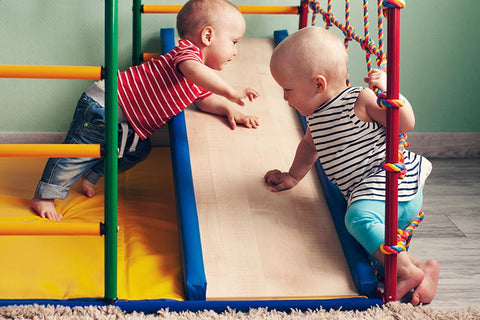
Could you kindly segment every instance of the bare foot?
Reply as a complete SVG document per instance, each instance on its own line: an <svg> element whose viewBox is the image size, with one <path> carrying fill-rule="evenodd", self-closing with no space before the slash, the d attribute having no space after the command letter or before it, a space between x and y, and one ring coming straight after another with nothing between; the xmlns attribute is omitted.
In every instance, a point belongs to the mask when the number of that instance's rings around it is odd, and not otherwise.
<svg viewBox="0 0 480 320"><path fill-rule="evenodd" d="M93 184L89 181L85 179L83 179L82 184L82 190L85 195L90 198L94 196L95 195L95 191L94 184Z"/></svg>
<svg viewBox="0 0 480 320"><path fill-rule="evenodd" d="M63 219L63 216L57 213L55 207L54 203L54 199L48 199L46 200L37 198L33 198L31 201L31 208L42 218L46 218L50 220L59 221Z"/></svg>
<svg viewBox="0 0 480 320"><path fill-rule="evenodd" d="M422 281L424 277L424 271L418 266L420 261L416 257L413 261L411 257L405 250L397 255L397 283L396 294L397 300L402 300L403 297L412 290L419 286ZM385 265L385 257L383 253L379 250L375 251L372 256L383 266Z"/></svg>
<svg viewBox="0 0 480 320"><path fill-rule="evenodd" d="M398 255L398 259L397 288L397 299L400 299L410 291L420 285L423 280L425 275L423 270L417 266L411 261L409 256L407 252L403 252Z"/></svg>
<svg viewBox="0 0 480 320"><path fill-rule="evenodd" d="M433 299L435 295L437 288L439 277L439 263L435 260L428 260L423 263L420 267L423 271L425 275L422 281L413 292L411 301L412 305L417 305L421 303L430 303Z"/></svg>

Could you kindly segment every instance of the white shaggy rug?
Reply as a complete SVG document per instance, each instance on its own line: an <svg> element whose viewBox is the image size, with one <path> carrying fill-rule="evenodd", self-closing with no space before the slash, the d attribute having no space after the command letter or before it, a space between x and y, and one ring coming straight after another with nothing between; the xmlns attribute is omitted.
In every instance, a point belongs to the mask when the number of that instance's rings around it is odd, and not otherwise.
<svg viewBox="0 0 480 320"><path fill-rule="evenodd" d="M159 310L156 314L132 313L126 313L116 306L98 307L76 307L29 305L0 307L0 319L62 319L115 320L119 319L139 320L143 319L188 320L198 319L227 320L263 320L267 319L290 320L375 320L379 319L394 320L436 319L443 320L457 319L462 320L475 320L480 319L480 307L470 307L463 309L444 310L427 306L415 306L394 302L378 307L371 308L365 311L317 310L303 312L296 310L289 312L279 312L262 308L258 309L252 309L246 313L229 310L222 313L216 313L212 311L192 312L170 312L166 310Z"/></svg>

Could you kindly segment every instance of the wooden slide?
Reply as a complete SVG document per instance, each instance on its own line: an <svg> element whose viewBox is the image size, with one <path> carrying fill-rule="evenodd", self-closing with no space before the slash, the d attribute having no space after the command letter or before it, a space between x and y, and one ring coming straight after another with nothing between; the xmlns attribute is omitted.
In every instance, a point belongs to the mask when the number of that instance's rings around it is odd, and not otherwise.
<svg viewBox="0 0 480 320"><path fill-rule="evenodd" d="M259 91L261 97L238 110L260 117L260 128L250 129L240 126L231 131L223 118L206 114L192 108L186 110L185 114L201 240L207 283L207 299L297 299L352 296L358 295L354 285L318 179L313 170L292 190L273 194L263 180L264 174L271 169L288 170L303 132L297 114L283 99L283 93L270 74L269 61L273 46L273 39L242 39L239 44L239 54L219 73L228 83L240 88L251 86Z"/></svg>

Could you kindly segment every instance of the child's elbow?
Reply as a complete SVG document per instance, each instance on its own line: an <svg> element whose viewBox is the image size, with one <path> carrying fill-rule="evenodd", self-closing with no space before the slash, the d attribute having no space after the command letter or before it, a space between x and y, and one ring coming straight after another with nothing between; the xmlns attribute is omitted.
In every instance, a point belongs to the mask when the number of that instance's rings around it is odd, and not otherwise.
<svg viewBox="0 0 480 320"><path fill-rule="evenodd" d="M400 132L407 133L413 130L415 126L415 115L412 106L407 102L399 111L399 128Z"/></svg>
<svg viewBox="0 0 480 320"><path fill-rule="evenodd" d="M399 127L399 131L405 133L407 133L413 130L415 126L415 119L413 118L409 119L406 120L408 121L402 121Z"/></svg>

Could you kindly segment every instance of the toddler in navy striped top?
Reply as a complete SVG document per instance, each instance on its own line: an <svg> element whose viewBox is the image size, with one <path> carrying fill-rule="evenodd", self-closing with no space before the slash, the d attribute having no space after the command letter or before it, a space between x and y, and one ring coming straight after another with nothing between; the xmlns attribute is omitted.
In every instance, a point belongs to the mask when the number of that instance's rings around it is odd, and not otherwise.
<svg viewBox="0 0 480 320"><path fill-rule="evenodd" d="M306 117L308 128L297 148L293 162L288 172L275 169L267 172L264 179L274 192L292 188L307 174L317 159L321 162L327 176L341 191L347 202L345 221L347 229L371 256L381 274L385 259L380 247L384 242L385 218L385 172L380 166L385 159L386 141L386 111L378 106L374 88L386 91L386 76L383 71L373 70L365 80L368 84L367 88L346 86L348 57L343 42L330 31L319 27L308 27L296 32L281 42L272 54L270 65L272 76L283 89L284 98L290 106ZM421 261L403 250L398 256L397 297L411 296L409 301L414 305L431 302L435 295L439 276L438 262L434 260ZM408 170L403 179L399 179L398 216L398 229L404 229L416 217L422 207L424 183L431 170L431 164L426 158L404 149L405 166ZM412 105L402 96L406 104L399 110L399 130L406 133L414 128L415 120Z"/></svg>

